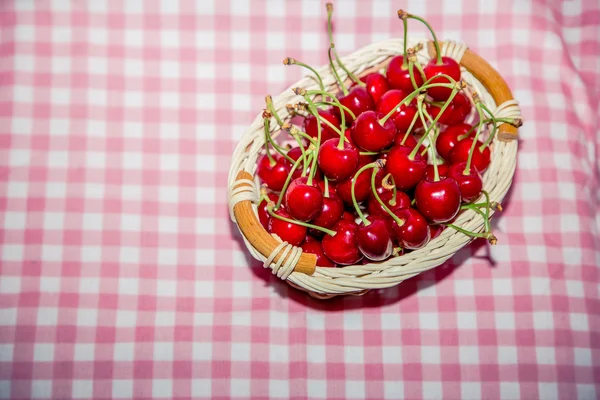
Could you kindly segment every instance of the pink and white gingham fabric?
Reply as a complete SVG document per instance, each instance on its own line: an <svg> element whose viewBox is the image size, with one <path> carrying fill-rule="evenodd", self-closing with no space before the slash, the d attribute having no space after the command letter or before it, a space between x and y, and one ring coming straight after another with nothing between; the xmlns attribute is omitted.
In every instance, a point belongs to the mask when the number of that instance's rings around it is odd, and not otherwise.
<svg viewBox="0 0 600 400"><path fill-rule="evenodd" d="M375 41L401 35L398 7L428 18L441 37L465 41L501 71L520 100L526 123L521 130L517 176L505 210L496 221L499 244L493 248L478 242L456 255L449 263L389 290L319 302L285 285L249 257L227 215L226 182L232 149L263 104L265 93L276 95L304 73L297 67L284 67L280 61L287 55L317 66L326 63L325 7L322 1L136 1L0 0L0 398L92 399L126 398L147 399L233 398L308 399L596 399L600 394L600 237L598 169L600 77L600 4L595 0L567 1L337 1L334 17L337 47L344 54ZM410 25L414 33L426 33L415 22Z"/></svg>

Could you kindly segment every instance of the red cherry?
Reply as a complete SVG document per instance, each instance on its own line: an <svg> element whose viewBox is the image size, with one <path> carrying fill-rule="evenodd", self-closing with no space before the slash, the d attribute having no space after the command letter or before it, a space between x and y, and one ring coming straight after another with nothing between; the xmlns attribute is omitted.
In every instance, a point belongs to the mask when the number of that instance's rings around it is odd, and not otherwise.
<svg viewBox="0 0 600 400"><path fill-rule="evenodd" d="M378 189L378 193L380 198L386 205L391 211L397 210L410 207L411 200L409 196L405 193L401 191L397 191L394 205L391 205L390 202L393 197L393 191L383 189L380 194ZM377 200L371 192L367 205L367 209L370 215L374 215L387 216L389 215L385 209L381 205Z"/></svg>
<svg viewBox="0 0 600 400"><path fill-rule="evenodd" d="M364 112L375 108L374 102L371 96L364 87L356 86L349 91L348 95L342 95L338 97L339 102L353 112L356 117L357 117ZM353 119L347 111L344 111L346 124L353 123ZM340 113L339 108L334 108L334 113L340 118Z"/></svg>
<svg viewBox="0 0 600 400"><path fill-rule="evenodd" d="M277 234L280 237L282 241L285 241L294 246L300 246L305 239L307 234L307 229L303 226L278 219L274 217L270 220L268 232ZM280 216L287 218L292 218L284 209L280 208L274 213Z"/></svg>
<svg viewBox="0 0 600 400"><path fill-rule="evenodd" d="M366 84L367 92L370 94L374 102L377 103L382 96L389 90L389 84L386 78L382 74L378 73L371 73L360 79Z"/></svg>
<svg viewBox="0 0 600 400"><path fill-rule="evenodd" d="M416 106L412 104L407 105L403 104L399 106L397 105L407 96L406 93L400 90L394 89L385 93L377 104L377 111L385 115L386 115L395 108L396 112L390 117L393 121L398 131L402 132L406 132L410 126L414 118L418 111ZM414 128L419 126L415 123Z"/></svg>
<svg viewBox="0 0 600 400"><path fill-rule="evenodd" d="M439 177L440 179L444 178L448 176L449 166L446 164L438 164L438 171ZM432 165L427 165L427 168L424 179L433 181L435 176L434 171L434 166Z"/></svg>
<svg viewBox="0 0 600 400"><path fill-rule="evenodd" d="M296 161L299 159L302 154L301 148L297 146L290 149L287 154L289 157ZM302 173L303 163L300 163L298 167L294 171L291 178L296 179L301 177ZM321 181L322 177L321 171L317 169L315 176L316 181ZM288 172L292 169L293 164L291 164L288 160L284 159ZM311 170L312 163L306 165L307 166L305 175L309 175Z"/></svg>
<svg viewBox="0 0 600 400"><path fill-rule="evenodd" d="M359 159L359 152L354 146L347 142L344 142L342 150L338 147L339 139L329 139L321 145L318 156L318 164L321 169L327 178L334 181L344 180L350 177L356 170Z"/></svg>
<svg viewBox="0 0 600 400"><path fill-rule="evenodd" d="M454 147L450 154L450 163L455 164L468 161L468 157L474 138L467 138L457 143ZM489 147L485 147L483 151L478 150L481 144L479 140L475 147L471 162L471 166L476 168L482 174L489 166L491 159L491 155Z"/></svg>
<svg viewBox="0 0 600 400"><path fill-rule="evenodd" d="M471 125L463 123L447 127L444 131L441 132L436 140L436 149L439 155L443 158L447 160L449 159L450 153L456 144L459 140L459 136L465 135L472 127ZM468 137L474 137L476 133L474 129Z"/></svg>
<svg viewBox="0 0 600 400"><path fill-rule="evenodd" d="M353 214L347 211L344 211L344 213L342 219L352 222L355 222L356 218Z"/></svg>
<svg viewBox="0 0 600 400"><path fill-rule="evenodd" d="M416 208L430 221L436 223L444 223L453 219L459 213L461 202L461 192L458 184L453 178L444 178L438 181L423 180L416 187L415 192Z"/></svg>
<svg viewBox="0 0 600 400"><path fill-rule="evenodd" d="M393 176L396 187L402 190L409 190L418 184L423 178L425 174L427 165L425 158L418 153L417 153L412 161L409 156L413 149L403 146L393 146L389 153L385 169Z"/></svg>
<svg viewBox="0 0 600 400"><path fill-rule="evenodd" d="M304 252L308 253L315 254L317 258L317 262L316 265L320 267L336 267L335 263L334 263L326 257L323 251L321 242L315 239L310 236L308 236L306 240L301 247Z"/></svg>
<svg viewBox="0 0 600 400"><path fill-rule="evenodd" d="M470 173L466 175L464 173L466 162L462 162L457 164L454 164L450 167L448 176L453 179L458 183L462 197L462 201L468 203L478 198L480 195L483 188L483 183L482 178L476 168L470 168Z"/></svg>
<svg viewBox="0 0 600 400"><path fill-rule="evenodd" d="M461 93L457 93L456 95L438 120L439 124L449 125L453 125L461 123L471 111L472 106L467 97ZM442 109L434 105L429 105L428 112L434 119Z"/></svg>
<svg viewBox="0 0 600 400"><path fill-rule="evenodd" d="M358 116L352 127L351 135L353 143L362 149L368 151L378 152L391 145L396 137L396 128L393 122L388 119L382 126L379 120L385 116L374 111L366 111Z"/></svg>
<svg viewBox="0 0 600 400"><path fill-rule="evenodd" d="M415 90L411 80L407 62L406 68L403 68L403 56L401 55L392 58L387 69L386 76L391 87L393 88L402 90L409 93ZM419 71L415 68L413 68L413 73L416 83L419 87L423 84L423 80Z"/></svg>
<svg viewBox="0 0 600 400"><path fill-rule="evenodd" d="M397 210L393 213L404 223L400 226L394 220L392 223L392 227L394 235L400 246L406 249L418 249L426 245L430 239L430 230L429 225L424 216L419 213L415 208L406 208L404 209Z"/></svg>
<svg viewBox="0 0 600 400"><path fill-rule="evenodd" d="M461 77L460 65L453 59L449 57L443 56L441 58L442 62L439 66L437 63L437 58L432 58L424 68L424 72L427 80L428 80L438 75L443 74L450 76L456 81L459 81ZM453 89L442 87L432 87L427 90L427 93L434 99L440 101L446 101L450 96ZM446 84L450 82L446 77L438 77L431 80L429 84Z"/></svg>
<svg viewBox="0 0 600 400"><path fill-rule="evenodd" d="M432 240L438 237L443 231L445 227L444 225L439 225L435 224L437 225L430 225L431 236L431 240Z"/></svg>
<svg viewBox="0 0 600 400"><path fill-rule="evenodd" d="M259 204L257 208L258 217L261 224L266 230L268 230L271 217L267 210L268 200L267 202L264 198ZM273 193L268 193L268 197L270 201L277 202L279 197Z"/></svg>
<svg viewBox="0 0 600 400"><path fill-rule="evenodd" d="M356 240L359 249L364 256L374 261L381 261L386 259L391 256L393 249L391 227L391 223L389 219L382 216L371 215L366 218L371 223L368 225L362 224L357 227L356 234Z"/></svg>
<svg viewBox="0 0 600 400"><path fill-rule="evenodd" d="M285 198L286 210L296 219L302 221L309 221L318 216L322 209L323 199L323 194L317 183L313 181L311 186L307 184L308 178L306 177L301 177L292 181L285 192Z"/></svg>
<svg viewBox="0 0 600 400"><path fill-rule="evenodd" d="M366 200L371 192L371 178L372 170L369 169L364 171L356 178L355 191L355 198L359 203ZM339 197L348 205L352 205L351 186L353 177L352 177L344 181L337 183L336 187L336 191ZM384 170L382 169L377 172L376 178L376 182L382 180L384 175ZM359 162L357 169L359 169L368 163Z"/></svg>
<svg viewBox="0 0 600 400"><path fill-rule="evenodd" d="M396 137L394 141L394 145L398 145L410 148L411 150L415 148L415 147L418 143L418 141L415 136L411 134L408 136L403 144L401 143L403 142L405 133L399 132ZM419 154L423 154L427 148L423 145L420 146Z"/></svg>
<svg viewBox="0 0 600 400"><path fill-rule="evenodd" d="M257 170L257 174L263 183L270 189L274 191L280 191L283 187L287 178L289 171L286 165L285 159L277 155L272 157L277 161L272 165L267 155L263 155L258 161Z"/></svg>
<svg viewBox="0 0 600 400"><path fill-rule="evenodd" d="M364 257L358 248L356 237L356 231L358 227L356 223L344 220L340 220L332 229L336 232L334 236L327 234L323 237L322 244L323 251L328 258L334 262L341 265L350 265L355 264L361 260Z"/></svg>
<svg viewBox="0 0 600 400"><path fill-rule="evenodd" d="M310 222L313 224L325 228L330 228L333 226L341 219L344 212L344 204L337 194L333 193L330 190L329 197L323 197L322 208L320 214Z"/></svg>
<svg viewBox="0 0 600 400"><path fill-rule="evenodd" d="M312 115L304 119L304 124L305 132L310 136L316 139L318 136L318 126L316 118ZM330 122L334 126L339 128L341 124L338 118L332 110L317 110L320 117ZM339 135L325 123L321 121L321 143L329 139L334 138L339 138Z"/></svg>

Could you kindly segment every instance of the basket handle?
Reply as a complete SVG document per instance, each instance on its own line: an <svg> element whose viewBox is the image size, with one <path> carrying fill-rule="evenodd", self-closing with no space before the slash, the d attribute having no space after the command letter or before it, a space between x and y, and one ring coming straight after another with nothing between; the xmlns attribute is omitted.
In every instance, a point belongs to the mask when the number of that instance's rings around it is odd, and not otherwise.
<svg viewBox="0 0 600 400"><path fill-rule="evenodd" d="M257 219L252 207L250 200L242 200L233 206L233 212L240 230L245 237L252 245L257 250L265 257L269 257L280 243L266 231ZM315 272L317 258L314 254L303 252L294 268L294 272L300 272L306 274L311 275ZM244 179L252 180L253 178L251 174L243 170L236 175L236 181L232 186L250 186L246 183L237 183L237 181ZM281 252L274 258L273 263L277 263L282 255ZM291 257L291 252L285 258Z"/></svg>
<svg viewBox="0 0 600 400"><path fill-rule="evenodd" d="M507 101L513 100L512 92L503 78L490 64L477 54L471 50L467 49L460 62L465 68L487 88L494 101L499 105ZM518 138L518 128L507 123L502 123L498 128L497 138L502 141L507 142L514 140ZM428 53L432 58L437 56L434 44L430 41L428 44ZM440 42L440 49L444 43Z"/></svg>

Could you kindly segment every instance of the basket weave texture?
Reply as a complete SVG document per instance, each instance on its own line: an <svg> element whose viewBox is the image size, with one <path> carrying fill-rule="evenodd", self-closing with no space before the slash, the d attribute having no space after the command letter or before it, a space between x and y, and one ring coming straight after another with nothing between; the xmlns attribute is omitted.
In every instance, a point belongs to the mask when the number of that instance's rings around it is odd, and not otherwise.
<svg viewBox="0 0 600 400"><path fill-rule="evenodd" d="M442 264L474 239L452 229L445 229L440 236L434 239L424 247L401 256L393 257L383 262L349 266L341 268L306 268L307 263L314 265L315 258L286 243L277 244L277 238L272 238L271 252L265 250L268 246L258 246L256 242L258 236L267 234L258 222L256 207L259 197L259 182L255 175L257 159L264 148L264 130L262 117L259 113L241 139L234 153L229 174L230 202L230 216L239 226L246 245L253 257L263 262L276 274L293 286L310 293L313 297L324 298L347 294L362 294L371 289L392 287L405 280ZM504 81L495 82L480 78L490 70L497 74L483 59L474 69L471 65L468 70L461 61L466 51L466 45L454 42L444 42L441 51L443 55L452 57L462 64L462 80L468 84L468 88L478 93L482 102L498 117L511 118L520 117L519 109ZM515 170L517 149L516 130L510 126L511 132L497 135L493 142L491 163L484 175L484 188L489 194L492 201L501 202L510 188ZM384 70L390 59L403 52L403 39L390 39L372 44L342 58L345 65L358 76L377 70ZM303 100L294 94L290 88L318 89L318 83L313 77L307 76L273 99L275 108L284 121L290 117L286 106ZM465 210L457 218L454 224L470 231L481 232L484 227L483 219L472 210ZM336 91L338 86L328 64L318 70L328 91ZM417 53L420 64L424 64L431 59L431 48L425 40L408 40L410 48L422 42L423 48ZM271 125L273 137L281 133L274 120ZM502 104L495 104L498 97L504 97ZM472 123L474 118L472 113L465 122ZM488 83L487 88L476 76ZM500 96L492 94L504 91ZM305 265L304 270L299 264ZM478 71L480 65L483 71Z"/></svg>

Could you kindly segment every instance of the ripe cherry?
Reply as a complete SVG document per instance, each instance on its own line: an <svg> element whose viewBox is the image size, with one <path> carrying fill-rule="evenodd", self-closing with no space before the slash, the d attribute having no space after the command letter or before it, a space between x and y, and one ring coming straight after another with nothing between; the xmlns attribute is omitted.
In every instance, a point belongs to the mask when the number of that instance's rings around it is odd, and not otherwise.
<svg viewBox="0 0 600 400"><path fill-rule="evenodd" d="M302 153L301 148L297 146L290 149L287 154L289 157L296 161L301 157ZM295 179L300 178L302 174L303 164L301 163L294 171L291 178ZM314 180L321 181L322 177L322 172L318 169L317 169ZM293 165L286 159L284 159L288 172L292 169ZM305 175L309 175L312 167L312 163L308 163L306 169Z"/></svg>
<svg viewBox="0 0 600 400"><path fill-rule="evenodd" d="M341 95L337 98L341 104L351 110L354 114L357 117L365 111L373 110L375 108L375 104L371 96L364 87L356 86L350 89L348 95ZM344 111L345 115L345 120L347 124L352 123L354 119L352 117L347 111ZM333 111L338 118L341 116L339 108L334 108Z"/></svg>
<svg viewBox="0 0 600 400"><path fill-rule="evenodd" d="M386 78L382 74L375 72L376 73L371 73L360 79L366 84L367 92L370 94L374 102L377 103L382 96L389 90L389 84Z"/></svg>
<svg viewBox="0 0 600 400"><path fill-rule="evenodd" d="M460 65L453 59L449 57L443 56L441 58L442 63L438 66L437 58L432 58L424 68L424 72L427 80L439 75L442 74L448 75L456 81L459 81L461 77ZM444 87L430 87L427 92L433 99L440 101L445 101L451 96L452 89ZM429 84L447 84L451 83L446 77L438 77L431 80Z"/></svg>
<svg viewBox="0 0 600 400"><path fill-rule="evenodd" d="M321 242L313 238L309 235L304 242L301 247L304 252L308 253L315 254L317 258L317 262L316 265L320 267L333 267L337 266L330 260L326 257L323 251Z"/></svg>
<svg viewBox="0 0 600 400"><path fill-rule="evenodd" d="M482 178L476 168L470 168L468 174L464 174L466 166L466 162L457 163L452 165L449 170L449 177L454 179L458 183L460 190L463 202L467 203L471 202L479 197L483 188L483 183Z"/></svg>
<svg viewBox="0 0 600 400"><path fill-rule="evenodd" d="M411 150L415 148L416 145L417 147L418 141L414 135L410 134L406 137L405 141L404 138L405 134L406 133L399 132L396 137L394 141L394 145L398 145L410 148ZM423 154L427 148L423 145L420 146L419 154ZM405 144L402 144L403 139Z"/></svg>
<svg viewBox="0 0 600 400"><path fill-rule="evenodd" d="M275 163L272 163L267 155L263 155L259 160L257 166L257 174L263 183L270 189L274 191L279 191L283 188L289 172L284 158L279 156L273 156Z"/></svg>
<svg viewBox="0 0 600 400"><path fill-rule="evenodd" d="M450 153L454 147L459 141L459 136L465 135L468 131L472 129L471 125L464 123L459 124L450 126L440 133L436 141L436 149L439 155L446 160L448 160L450 156ZM473 129L468 137L474 137L477 132Z"/></svg>
<svg viewBox="0 0 600 400"><path fill-rule="evenodd" d="M358 175L355 186L355 197L358 203L366 200L371 192L371 171L367 170ZM345 204L352 205L351 189L353 176L345 181L339 182L336 186L336 191L339 197L343 200ZM382 169L377 174L376 180L381 181L381 180L385 174ZM358 165L357 170L368 163L363 164L362 160Z"/></svg>
<svg viewBox="0 0 600 400"><path fill-rule="evenodd" d="M426 160L418 151L412 160L409 156L414 149L408 147L396 145L390 150L385 168L393 176L396 187L402 190L408 190L416 186L423 178L425 174L427 165Z"/></svg>
<svg viewBox="0 0 600 400"><path fill-rule="evenodd" d="M323 199L323 194L318 184L314 181L309 186L307 177L301 177L292 181L285 192L285 203L287 212L299 221L309 221L318 216L322 209Z"/></svg>
<svg viewBox="0 0 600 400"><path fill-rule="evenodd" d="M406 208L410 207L411 200L409 196L405 193L401 191L397 191L394 203L390 204L393 197L393 191L383 189L380 193L378 189L379 197L384 203L392 212L399 209ZM385 209L381 205L377 200L371 192L368 202L367 209L370 215L374 215L387 216L389 215Z"/></svg>
<svg viewBox="0 0 600 400"><path fill-rule="evenodd" d="M377 152L382 150L392 144L396 135L396 128L393 122L389 119L382 124L379 121L386 115L372 111L366 111L358 116L352 127L351 135L353 143L360 148L367 151Z"/></svg>
<svg viewBox="0 0 600 400"><path fill-rule="evenodd" d="M304 124L305 132L310 136L316 139L318 136L318 127L317 120L315 116L311 115L304 120ZM339 138L339 135L329 126L325 123L321 121L321 143L322 143L329 139L334 138ZM332 110L318 110L319 117L325 119L330 122L334 126L339 128L341 124L338 118Z"/></svg>
<svg viewBox="0 0 600 400"><path fill-rule="evenodd" d="M401 54L392 58L387 69L386 76L391 87L409 93L415 90L412 83L408 67L408 63L403 66L404 58ZM419 87L423 84L423 80L418 70L413 67L413 73L416 83Z"/></svg>
<svg viewBox="0 0 600 400"><path fill-rule="evenodd" d="M454 125L463 122L464 120L471 111L472 107L470 102L466 96L459 92L453 99L438 120L439 124L450 125ZM432 118L435 118L441 110L441 108L435 105L429 105L428 111Z"/></svg>
<svg viewBox="0 0 600 400"><path fill-rule="evenodd" d="M421 181L417 186L415 192L416 207L428 220L434 223L444 223L453 219L459 213L461 202L461 192L458 184L453 178L444 178L437 181L427 180Z"/></svg>
<svg viewBox="0 0 600 400"><path fill-rule="evenodd" d="M394 219L392 225L393 233L400 246L404 248L413 250L418 249L426 245L430 239L430 230L429 225L425 217L415 209L411 207L397 210L393 213L403 222L400 226Z"/></svg>
<svg viewBox="0 0 600 400"><path fill-rule="evenodd" d="M294 246L300 246L304 241L307 235L307 228L303 226L286 221L281 220L273 216L270 221L268 231L277 235L283 240ZM280 208L274 213L285 218L292 218L283 208Z"/></svg>
<svg viewBox="0 0 600 400"><path fill-rule="evenodd" d="M467 138L457 143L451 152L449 158L451 163L454 164L467 161L474 139L472 138ZM488 167L491 160L491 156L489 147L485 147L482 152L480 149L481 143L478 141L475 146L472 158L472 162L471 166L475 167L482 174Z"/></svg>
<svg viewBox="0 0 600 400"><path fill-rule="evenodd" d="M311 224L325 228L331 228L341 219L344 212L344 204L337 194L333 193L330 187L329 197L323 197L323 199L321 211L318 216L314 218L311 222Z"/></svg>
<svg viewBox="0 0 600 400"><path fill-rule="evenodd" d="M446 226L442 225L434 224L435 225L430 225L431 236L431 240L432 240L438 237L443 231L445 227Z"/></svg>
<svg viewBox="0 0 600 400"><path fill-rule="evenodd" d="M374 261L381 261L388 258L392 253L393 248L391 228L391 223L390 219L382 216L371 215L367 217L369 224L360 224L356 230L356 240L359 249L364 256Z"/></svg>
<svg viewBox="0 0 600 400"><path fill-rule="evenodd" d="M341 265L351 265L357 263L364 257L358 248L356 237L356 231L358 227L356 223L342 219L332 228L336 233L332 236L327 234L323 237L322 244L323 251L330 260Z"/></svg>
<svg viewBox="0 0 600 400"><path fill-rule="evenodd" d="M448 164L439 164L438 167L437 165L438 169L439 179L444 178L448 176L449 166ZM434 166L432 165L427 165L427 168L424 179L433 181L434 179Z"/></svg>
<svg viewBox="0 0 600 400"><path fill-rule="evenodd" d="M377 111L385 115L392 111L395 107L396 111L391 117L398 131L402 132L406 132L411 125L414 118L418 111L416 106L412 104L407 105L403 104L399 106L397 105L407 96L405 92L397 89L393 89L385 93L381 98L377 104ZM415 123L414 128L418 127L417 123Z"/></svg>
<svg viewBox="0 0 600 400"><path fill-rule="evenodd" d="M318 165L328 179L333 181L344 180L350 177L356 170L359 158L359 151L351 144L347 142L343 142L343 147L339 149L339 139L330 139L321 144L318 156Z"/></svg>
<svg viewBox="0 0 600 400"><path fill-rule="evenodd" d="M263 227L267 230L269 229L269 223L271 216L267 210L268 201L264 198L259 204L257 208L258 217L260 222ZM278 198L277 194L272 193L268 193L268 199L273 202L277 202Z"/></svg>
<svg viewBox="0 0 600 400"><path fill-rule="evenodd" d="M356 221L356 217L350 212L346 211L344 211L344 213L342 217L342 219L352 222L354 222Z"/></svg>

